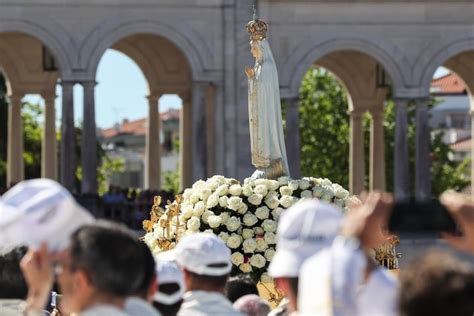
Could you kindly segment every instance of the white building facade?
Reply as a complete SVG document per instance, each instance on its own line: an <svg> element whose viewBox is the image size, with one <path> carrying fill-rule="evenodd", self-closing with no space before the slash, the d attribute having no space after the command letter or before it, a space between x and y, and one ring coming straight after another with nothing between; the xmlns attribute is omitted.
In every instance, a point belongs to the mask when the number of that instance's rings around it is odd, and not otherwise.
<svg viewBox="0 0 474 316"><path fill-rule="evenodd" d="M247 100L247 82L243 69L252 63L245 26L251 17L253 0L0 0L0 66L7 79L10 98L8 160L8 182L20 181L23 176L23 162L17 158L22 153L20 100L26 93L39 93L44 97L46 105L45 133L43 147L43 177L57 178L68 188L73 189L74 169L73 107L72 86L79 82L84 88L84 132L81 163L84 171L82 193L91 193L97 190L95 147L96 141L94 89L98 63L108 47L119 50L134 60L144 73L149 85L149 121L147 135L145 185L151 188L159 188L160 158L159 139L158 98L165 93L178 94L183 101L181 137L181 165L182 183L185 188L195 181L217 173L241 179L251 174ZM396 103L395 193L399 196L409 196L410 181L414 178L418 197L430 195L428 102L431 82L437 67L445 66L460 75L470 91L474 88L474 3L469 0L258 0L259 15L269 23L269 39L279 70L282 99L287 106L287 148L292 176L299 177L298 91L304 74L314 64L327 68L343 82L350 95L351 132L350 189L354 194L364 190L364 175L370 173L370 188L385 189L382 111L387 92L380 69L390 78L392 93ZM407 121L407 105L412 102L417 105L417 170L408 170ZM58 79L62 86L62 140L59 156L56 161L54 114L55 86ZM362 114L368 111L372 116L370 171L364 169ZM49 66L47 50L53 55L58 69Z"/></svg>

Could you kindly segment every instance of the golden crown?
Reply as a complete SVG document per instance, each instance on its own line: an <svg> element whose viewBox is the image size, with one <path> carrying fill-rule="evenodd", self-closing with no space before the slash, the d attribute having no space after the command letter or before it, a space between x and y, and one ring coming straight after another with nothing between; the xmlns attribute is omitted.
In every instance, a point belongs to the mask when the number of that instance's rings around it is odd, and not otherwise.
<svg viewBox="0 0 474 316"><path fill-rule="evenodd" d="M248 32L250 35L251 40L262 40L266 38L266 34L268 29L268 26L266 22L257 18L256 11L254 6L254 11L253 18L254 19L249 22L248 22L246 27Z"/></svg>

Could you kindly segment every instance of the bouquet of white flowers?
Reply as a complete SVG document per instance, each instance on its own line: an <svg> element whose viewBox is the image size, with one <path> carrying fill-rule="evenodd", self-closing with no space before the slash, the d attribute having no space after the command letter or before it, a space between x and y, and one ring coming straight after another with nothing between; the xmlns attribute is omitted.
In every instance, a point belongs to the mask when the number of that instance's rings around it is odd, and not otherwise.
<svg viewBox="0 0 474 316"><path fill-rule="evenodd" d="M165 211L152 210L152 216L151 221L145 221L144 226L147 231L144 240L155 253L172 248L176 242L184 235L196 232L205 232L214 233L225 242L232 252L232 262L234 266L234 273L239 271L250 274L256 281L267 282L271 280L266 272L268 266L274 255L277 238L276 233L278 220L282 212L300 199L309 198L317 198L335 204L344 210L350 197L349 192L339 185L332 183L329 179L306 178L295 180L283 176L277 180L260 179L254 180L246 179L242 185L238 180L218 176L214 176L206 181L199 180L190 188L185 190L183 194L173 203L169 203Z"/></svg>

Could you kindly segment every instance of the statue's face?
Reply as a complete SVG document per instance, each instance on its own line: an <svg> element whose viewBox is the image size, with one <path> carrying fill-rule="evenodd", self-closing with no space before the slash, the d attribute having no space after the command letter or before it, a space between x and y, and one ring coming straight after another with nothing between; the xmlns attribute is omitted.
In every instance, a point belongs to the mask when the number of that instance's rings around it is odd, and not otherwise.
<svg viewBox="0 0 474 316"><path fill-rule="evenodd" d="M259 41L251 41L250 43L251 49L250 51L254 58L259 59L261 59L262 55L262 51L260 46L258 42Z"/></svg>

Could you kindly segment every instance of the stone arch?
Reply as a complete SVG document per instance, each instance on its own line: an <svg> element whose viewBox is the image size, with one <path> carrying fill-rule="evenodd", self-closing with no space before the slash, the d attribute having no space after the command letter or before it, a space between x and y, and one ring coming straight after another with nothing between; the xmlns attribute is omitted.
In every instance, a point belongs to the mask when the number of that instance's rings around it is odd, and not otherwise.
<svg viewBox="0 0 474 316"><path fill-rule="evenodd" d="M386 52L385 50L371 42L361 39L336 39L317 44L311 43L297 47L299 53L293 54L285 64L282 73L282 86L289 88L289 93L293 96L297 96L302 79L307 70L312 65L321 58L334 52L343 50L356 51L366 54L380 62L389 75L392 80L394 90L404 87L404 80L403 71L391 55ZM309 42L306 38L305 42Z"/></svg>
<svg viewBox="0 0 474 316"><path fill-rule="evenodd" d="M431 53L433 51L427 51L429 55L424 59L429 61L428 62L419 67L415 68L415 74L419 73L418 79L421 86L429 91L432 79L438 67L442 66L444 64L451 58L461 53L474 50L474 38L463 39L457 40L447 43L437 50Z"/></svg>
<svg viewBox="0 0 474 316"><path fill-rule="evenodd" d="M94 30L80 48L80 65L86 72L90 76L94 77L100 60L105 51L115 43L124 38L137 34L150 34L159 36L165 38L179 48L185 56L190 66L193 80L200 80L205 79L206 61L205 56L213 55L199 43L199 35L187 36L172 26L162 23L146 21L135 21L127 23L122 22L110 24L102 29ZM195 32L191 30L186 30L187 35Z"/></svg>
<svg viewBox="0 0 474 316"><path fill-rule="evenodd" d="M59 27L53 31L49 30L41 24L34 22L30 20L26 21L16 20L0 20L0 33L11 32L17 32L29 35L37 39L45 45L49 49L56 59L58 63L60 77L63 77L68 74L72 74L72 61L74 49L71 44L68 48L67 43L70 43L70 39L65 35L58 32Z"/></svg>

